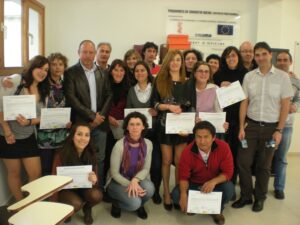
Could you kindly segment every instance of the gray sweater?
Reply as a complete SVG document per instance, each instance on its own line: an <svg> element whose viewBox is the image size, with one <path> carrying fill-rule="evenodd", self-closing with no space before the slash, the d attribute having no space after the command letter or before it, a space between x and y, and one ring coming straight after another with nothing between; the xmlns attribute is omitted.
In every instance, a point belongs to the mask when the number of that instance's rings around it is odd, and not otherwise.
<svg viewBox="0 0 300 225"><path fill-rule="evenodd" d="M123 186L127 186L130 184L130 180L129 180L123 176L120 172L120 168L122 163L123 152L124 148L124 138L118 140L114 146L112 150L112 152L110 160L110 169L109 176L107 182L107 186L110 182L112 178L113 179L118 183ZM147 147L147 149L144 166L143 167L143 168L134 176L140 180L144 180L149 174L151 165L152 151L153 147L151 141L145 138L145 142Z"/></svg>

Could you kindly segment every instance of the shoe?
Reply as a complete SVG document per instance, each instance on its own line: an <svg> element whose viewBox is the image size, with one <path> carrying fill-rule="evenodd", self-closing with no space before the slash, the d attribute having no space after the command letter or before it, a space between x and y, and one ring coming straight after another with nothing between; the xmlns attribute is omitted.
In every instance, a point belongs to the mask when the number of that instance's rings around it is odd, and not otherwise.
<svg viewBox="0 0 300 225"><path fill-rule="evenodd" d="M160 193L155 191L154 196L153 194L152 199L153 203L157 204L161 204L162 200L159 194Z"/></svg>
<svg viewBox="0 0 300 225"><path fill-rule="evenodd" d="M213 214L211 215L215 223L219 225L223 225L225 222L225 217L221 214Z"/></svg>
<svg viewBox="0 0 300 225"><path fill-rule="evenodd" d="M146 211L145 210L145 209L142 205L137 211L136 209L137 215L138 217L142 219L147 219L148 216Z"/></svg>
<svg viewBox="0 0 300 225"><path fill-rule="evenodd" d="M115 206L112 204L111 212L111 216L115 218L120 218L121 216L121 209L120 208Z"/></svg>
<svg viewBox="0 0 300 225"><path fill-rule="evenodd" d="M164 202L163 204L165 209L168 211L171 211L173 207L172 201L170 204L169 202L169 204ZM170 197L171 199L171 196Z"/></svg>
<svg viewBox="0 0 300 225"><path fill-rule="evenodd" d="M175 202L173 205L175 210L181 210L181 208L179 204L175 204Z"/></svg>
<svg viewBox="0 0 300 225"><path fill-rule="evenodd" d="M164 203L164 207L167 211L171 211L173 207L172 203L168 204Z"/></svg>
<svg viewBox="0 0 300 225"><path fill-rule="evenodd" d="M252 204L252 199L247 199L249 200L241 198L239 200L235 201L232 205L233 208L241 208L245 206L246 205Z"/></svg>
<svg viewBox="0 0 300 225"><path fill-rule="evenodd" d="M263 210L264 202L264 200L255 200L254 205L253 203L252 211L257 212L259 212Z"/></svg>
<svg viewBox="0 0 300 225"><path fill-rule="evenodd" d="M281 200L285 198L285 196L284 191L280 190L275 190L274 193L275 198Z"/></svg>
<svg viewBox="0 0 300 225"><path fill-rule="evenodd" d="M84 214L84 223L87 225L93 224L92 212L92 208L89 205L85 204L82 209Z"/></svg>

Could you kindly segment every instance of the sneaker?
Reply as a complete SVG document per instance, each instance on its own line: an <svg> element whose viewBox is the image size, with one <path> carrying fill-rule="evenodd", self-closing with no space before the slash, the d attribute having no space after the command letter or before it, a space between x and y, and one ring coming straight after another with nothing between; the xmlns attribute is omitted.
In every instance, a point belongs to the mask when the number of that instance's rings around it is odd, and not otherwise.
<svg viewBox="0 0 300 225"><path fill-rule="evenodd" d="M120 218L121 216L121 209L120 208L115 206L112 204L111 212L111 216L115 218Z"/></svg>
<svg viewBox="0 0 300 225"><path fill-rule="evenodd" d="M274 193L275 198L281 200L285 198L285 195L283 190L275 190Z"/></svg>
<svg viewBox="0 0 300 225"><path fill-rule="evenodd" d="M142 205L137 211L136 209L137 215L138 217L142 219L147 219L148 216L146 211L145 210L145 209Z"/></svg>
<svg viewBox="0 0 300 225"><path fill-rule="evenodd" d="M225 216L224 218L223 214L213 214L211 215L215 223L219 225L223 225L225 222Z"/></svg>

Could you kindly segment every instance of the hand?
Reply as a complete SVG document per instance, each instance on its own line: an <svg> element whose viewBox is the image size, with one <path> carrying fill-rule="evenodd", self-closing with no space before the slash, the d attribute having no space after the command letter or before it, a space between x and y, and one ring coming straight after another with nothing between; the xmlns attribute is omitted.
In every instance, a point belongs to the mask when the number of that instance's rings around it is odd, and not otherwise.
<svg viewBox="0 0 300 225"><path fill-rule="evenodd" d="M196 115L195 122L196 123L203 121L200 119L202 118L200 118L197 116Z"/></svg>
<svg viewBox="0 0 300 225"><path fill-rule="evenodd" d="M128 197L138 197L140 193L142 195L143 195L143 191L145 191L140 187L139 182L140 181L136 178L132 178L132 179L126 190L128 193Z"/></svg>
<svg viewBox="0 0 300 225"><path fill-rule="evenodd" d="M277 131L276 131L274 132L272 137L275 142L275 149L277 149L281 141L282 135L283 134Z"/></svg>
<svg viewBox="0 0 300 225"><path fill-rule="evenodd" d="M238 137L240 141L245 139L245 133L244 129L240 128L240 131L239 132Z"/></svg>
<svg viewBox="0 0 300 225"><path fill-rule="evenodd" d="M182 212L186 213L187 211L187 206L188 198L187 193L180 193L180 197L179 204Z"/></svg>
<svg viewBox="0 0 300 225"><path fill-rule="evenodd" d="M96 116L93 122L98 125L99 125L104 122L105 119L106 118L98 113L96 113Z"/></svg>
<svg viewBox="0 0 300 225"><path fill-rule="evenodd" d="M205 193L209 193L213 191L216 185L217 184L213 181L212 180L205 182L201 188L201 191Z"/></svg>
<svg viewBox="0 0 300 225"><path fill-rule="evenodd" d="M72 122L71 121L66 124L66 128L69 129L72 127Z"/></svg>
<svg viewBox="0 0 300 225"><path fill-rule="evenodd" d="M297 112L297 109L295 104L290 104L290 106L289 113L293 113Z"/></svg>
<svg viewBox="0 0 300 225"><path fill-rule="evenodd" d="M151 108L149 109L149 113L150 113L152 117L157 116L157 111L155 109Z"/></svg>
<svg viewBox="0 0 300 225"><path fill-rule="evenodd" d="M23 115L19 114L16 118L17 122L22 126L26 126L30 125L30 120L26 119Z"/></svg>
<svg viewBox="0 0 300 225"><path fill-rule="evenodd" d="M228 81L223 81L223 83L222 81L220 86L222 87L226 87L230 85L232 83Z"/></svg>
<svg viewBox="0 0 300 225"><path fill-rule="evenodd" d="M5 134L5 139L8 145L9 144L14 144L16 142L15 137L13 133L8 133L10 134Z"/></svg>
<svg viewBox="0 0 300 225"><path fill-rule="evenodd" d="M114 127L118 127L119 126L119 122L114 118L115 117L109 116L109 121L110 125L112 125Z"/></svg>
<svg viewBox="0 0 300 225"><path fill-rule="evenodd" d="M173 113L180 114L182 111L181 107L178 105L169 105L169 109L168 107L169 111L171 111Z"/></svg>
<svg viewBox="0 0 300 225"><path fill-rule="evenodd" d="M185 131L180 131L178 134L179 136L186 137L190 134Z"/></svg>
<svg viewBox="0 0 300 225"><path fill-rule="evenodd" d="M227 122L226 121L223 125L223 126L225 130L226 133L229 127L229 123Z"/></svg>
<svg viewBox="0 0 300 225"><path fill-rule="evenodd" d="M2 86L5 88L12 88L13 86L13 81L12 83L11 78L4 78L2 81Z"/></svg>
<svg viewBox="0 0 300 225"><path fill-rule="evenodd" d="M88 176L88 180L93 183L91 184L94 185L97 183L97 176L93 171L89 173Z"/></svg>

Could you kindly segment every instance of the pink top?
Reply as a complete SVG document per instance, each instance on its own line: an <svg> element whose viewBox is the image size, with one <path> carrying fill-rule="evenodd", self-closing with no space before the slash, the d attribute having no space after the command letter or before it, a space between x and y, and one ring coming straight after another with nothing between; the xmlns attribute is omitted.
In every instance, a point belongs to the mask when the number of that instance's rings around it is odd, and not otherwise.
<svg viewBox="0 0 300 225"><path fill-rule="evenodd" d="M220 108L216 93L217 86L213 84L207 84L207 86L204 90L200 91L196 90L197 98L196 103L197 101L196 108L197 113L200 112L222 112L222 109Z"/></svg>

